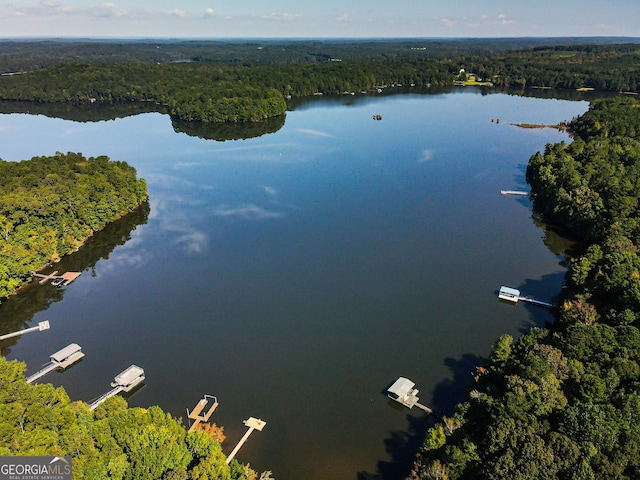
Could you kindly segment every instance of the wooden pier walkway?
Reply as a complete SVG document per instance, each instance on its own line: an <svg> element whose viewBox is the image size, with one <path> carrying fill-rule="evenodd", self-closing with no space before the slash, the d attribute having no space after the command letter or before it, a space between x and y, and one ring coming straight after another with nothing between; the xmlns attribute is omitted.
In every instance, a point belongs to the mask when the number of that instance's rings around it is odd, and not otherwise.
<svg viewBox="0 0 640 480"><path fill-rule="evenodd" d="M523 196L528 196L529 194L530 193L525 191L507 190L501 190L501 194L504 195Z"/></svg>
<svg viewBox="0 0 640 480"><path fill-rule="evenodd" d="M262 431L267 422L253 417L251 417L243 423L248 427L247 431L227 458L226 464L229 465L237 453L247 440L251 434L255 430Z"/></svg>
<svg viewBox="0 0 640 480"><path fill-rule="evenodd" d="M189 419L194 420L193 424L189 427L188 432L190 432L196 429L200 423L204 422L207 423L211 416L218 406L219 404L216 397L209 395L205 394L203 398L196 404L195 408L190 412L187 408L187 415ZM213 400L213 403L209 409L202 416L201 414L209 402L209 398Z"/></svg>
<svg viewBox="0 0 640 480"><path fill-rule="evenodd" d="M416 407L424 411L429 414L433 413L433 410L428 407L417 402L413 405Z"/></svg>
<svg viewBox="0 0 640 480"><path fill-rule="evenodd" d="M99 397L90 404L90 410L94 410L102 403L107 399L123 391L123 387L117 387L107 392Z"/></svg>
<svg viewBox="0 0 640 480"><path fill-rule="evenodd" d="M53 280L57 277L58 271L55 271L50 274L46 275L33 272L33 276L41 278L40 282L38 283L43 284L45 283L49 280Z"/></svg>
<svg viewBox="0 0 640 480"><path fill-rule="evenodd" d="M546 302L545 302L528 297L519 297L519 300L522 301L526 302L539 306L547 308L553 308L556 306L550 303Z"/></svg>
<svg viewBox="0 0 640 480"><path fill-rule="evenodd" d="M10 338L22 335L23 334L36 331L41 331L48 330L50 327L49 320L41 321L37 326L6 334L0 336L0 341Z"/></svg>
<svg viewBox="0 0 640 480"><path fill-rule="evenodd" d="M54 281L59 280L63 286L67 286L80 276L82 272L68 272L58 275L58 271L55 271L49 274L42 274L34 272L31 274L35 277L42 278L39 281L40 284L43 284L50 280Z"/></svg>
<svg viewBox="0 0 640 480"><path fill-rule="evenodd" d="M28 383L32 383L59 367L57 365L51 362L49 362L40 370L27 378L26 381Z"/></svg>

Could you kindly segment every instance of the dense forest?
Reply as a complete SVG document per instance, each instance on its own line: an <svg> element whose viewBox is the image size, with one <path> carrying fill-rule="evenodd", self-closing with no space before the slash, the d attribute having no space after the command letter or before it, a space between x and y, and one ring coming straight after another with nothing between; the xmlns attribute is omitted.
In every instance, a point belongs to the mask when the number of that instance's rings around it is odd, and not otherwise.
<svg viewBox="0 0 640 480"><path fill-rule="evenodd" d="M427 38L383 39L291 39L178 40L158 39L126 40L57 39L27 40L0 40L0 74L35 70L61 63L175 63L179 62L232 63L244 65L297 64L324 62L333 59L348 61L362 61L392 59L422 60L449 57L462 54L492 54L500 52L547 47L585 45L604 45L630 43L640 43L638 38L614 37L531 37L523 38L431 39Z"/></svg>
<svg viewBox="0 0 640 480"><path fill-rule="evenodd" d="M393 44L397 50L388 51L383 49L375 55L360 44L360 57L351 59L317 54L314 61L295 63L270 53L271 60L262 62L210 61L207 56L197 55L182 62L157 63L146 57L127 62L99 56L100 61L67 61L32 71L0 77L0 100L15 100L41 103L100 104L111 105L120 103L149 102L165 106L174 119L214 123L233 122L255 122L281 115L287 110L285 98L318 94L356 93L374 91L389 85L441 86L450 85L460 79L461 70L475 79L499 88L520 87L571 89L583 88L617 92L637 92L640 84L640 46L636 43L619 44L540 46L518 50L488 49L472 42L465 51L461 41L456 48L430 43L428 47L415 47L408 43ZM324 45L317 45L318 52L332 51ZM69 49L78 47L72 42L67 44ZM314 45L304 44L308 51ZM349 51L341 43L342 52Z"/></svg>
<svg viewBox="0 0 640 480"><path fill-rule="evenodd" d="M135 169L124 162L110 161L107 157L87 158L78 153L58 154L48 157L39 157L19 162L0 162L0 298L6 297L31 277L31 273L77 250L89 236L102 229L108 224L137 208L147 199L147 188L144 179L137 179Z"/></svg>
<svg viewBox="0 0 640 480"><path fill-rule="evenodd" d="M218 439L225 437L219 429L194 430L188 433L180 421L155 406L148 408L128 408L123 397L111 397L93 411L83 402L71 402L63 387L56 388L49 384L33 385L25 383L24 374L25 366L22 362L8 361L0 356L0 456L71 456L73 460L73 478L91 480L233 480L256 480L256 472L234 460L228 466Z"/></svg>
<svg viewBox="0 0 640 480"><path fill-rule="evenodd" d="M571 144L551 144L531 158L527 171L527 179L536 195L535 206L548 221L567 226L585 242L585 253L571 262L556 322L550 329L534 329L516 341L509 335L502 336L495 344L490 355L491 363L478 369L467 401L459 405L452 417L446 417L428 432L411 478L432 479L560 479L565 480L610 479L630 480L640 478L640 226L639 220L640 172L640 103L634 98L617 97L592 103L587 113L570 124L577 137Z"/></svg>

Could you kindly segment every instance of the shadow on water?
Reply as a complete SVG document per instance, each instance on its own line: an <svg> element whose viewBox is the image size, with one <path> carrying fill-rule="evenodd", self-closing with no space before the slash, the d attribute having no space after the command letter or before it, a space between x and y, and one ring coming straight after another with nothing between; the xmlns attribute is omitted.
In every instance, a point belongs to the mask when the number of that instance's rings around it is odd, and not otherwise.
<svg viewBox="0 0 640 480"><path fill-rule="evenodd" d="M415 460L416 454L423 443L427 430L435 424L438 420L435 416L422 413L416 416L411 414L407 415L408 426L406 430L399 430L390 432L389 437L384 441L387 453L391 456L391 460L387 461L379 461L375 473L367 472L358 472L357 480L402 480L408 476ZM389 406L392 408L405 409L403 406L389 399Z"/></svg>
<svg viewBox="0 0 640 480"><path fill-rule="evenodd" d="M146 113L157 113L168 114L167 108L152 102L131 102L119 104L86 104L44 103L9 101L0 101L0 114L12 114L16 113L38 115L83 123L106 121L133 116ZM171 122L176 133L185 133L190 136L211 140L219 141L249 139L276 132L282 128L285 122L285 114L259 122L239 123L211 123L182 121L172 117Z"/></svg>
<svg viewBox="0 0 640 480"><path fill-rule="evenodd" d="M36 115L42 115L48 117L85 123L112 120L151 112L167 113L166 107L150 102L132 102L110 105L97 103L91 104L51 103L44 103L13 101L0 101L0 114L12 114L16 113Z"/></svg>
<svg viewBox="0 0 640 480"><path fill-rule="evenodd" d="M465 354L459 359L449 357L444 359L444 364L452 371L452 378L444 380L434 388L430 407L434 409L434 413L428 415L417 409L412 413L407 415L407 429L392 431L385 440L386 451L392 459L378 462L375 473L367 472L358 472L358 480L401 480L406 478L410 473L416 459L416 455L423 443L427 430L440 421L442 416L447 416L452 414L456 405L465 400L470 385L477 367L486 363L488 359L472 354ZM403 410L407 408L392 400L388 400L388 407L398 410ZM381 393L386 395L386 391Z"/></svg>
<svg viewBox="0 0 640 480"><path fill-rule="evenodd" d="M545 328L550 328L555 320L555 314L560 298L560 287L553 294L549 289L549 285L562 285L565 277L565 273L559 272L560 273L549 274L544 276L538 280L527 279L524 283L517 287L521 292L521 295L554 305L550 308L530 303L520 302L522 307L529 313L528 320L520 329L521 334L527 333L532 327Z"/></svg>
<svg viewBox="0 0 640 480"><path fill-rule="evenodd" d="M568 231L564 228L546 223L543 219L540 213L534 212L532 216L534 224L544 232L543 241L546 247L555 255L562 258L561 265L566 266L570 259L583 255L587 246L583 244Z"/></svg>
<svg viewBox="0 0 640 480"><path fill-rule="evenodd" d="M444 363L452 373L452 378L443 380L434 387L432 398L432 408L441 416L450 416L454 411L457 404L466 400L468 391L473 382L473 377L477 372L476 368L486 364L489 359L473 354L464 354L458 359L450 357L444 359Z"/></svg>
<svg viewBox="0 0 640 480"><path fill-rule="evenodd" d="M76 271L86 274L94 275L95 265L102 259L107 259L116 247L124 244L131 238L131 234L138 226L146 224L149 216L150 208L148 203L144 203L132 213L109 225L89 239L78 251L46 269L44 271L58 270L59 272ZM66 287L55 287L48 282L43 285L34 280L22 288L19 293L5 300L0 306L0 335L28 328L35 314L48 309L51 304L61 301ZM3 356L7 356L20 337L13 338L0 342L0 352Z"/></svg>

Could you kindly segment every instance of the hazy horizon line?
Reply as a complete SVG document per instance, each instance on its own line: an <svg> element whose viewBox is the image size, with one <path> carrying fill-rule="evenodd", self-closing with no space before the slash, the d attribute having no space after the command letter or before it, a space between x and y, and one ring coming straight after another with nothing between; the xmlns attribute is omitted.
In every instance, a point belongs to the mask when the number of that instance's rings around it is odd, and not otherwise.
<svg viewBox="0 0 640 480"><path fill-rule="evenodd" d="M580 39L633 40L640 41L640 36L612 35L544 35L536 36L532 35L514 36L423 36L409 36L405 37L399 36L321 36L307 37L293 36L289 37L285 36L255 36L219 37L197 36L192 37L186 36L74 36L37 35L25 35L21 36L12 36L0 37L0 41L28 40L37 41L47 40L90 41L112 40L153 41L275 41L316 41L320 40L343 41L375 40L382 41L405 41L409 40L432 41L450 40L454 41L467 40L513 40L526 39L551 40L558 39L563 40Z"/></svg>

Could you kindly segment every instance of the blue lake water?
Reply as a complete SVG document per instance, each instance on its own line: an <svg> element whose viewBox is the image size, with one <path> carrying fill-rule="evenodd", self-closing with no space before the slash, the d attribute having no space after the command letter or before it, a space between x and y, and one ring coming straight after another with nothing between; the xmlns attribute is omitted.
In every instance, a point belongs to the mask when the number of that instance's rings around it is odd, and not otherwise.
<svg viewBox="0 0 640 480"><path fill-rule="evenodd" d="M228 454L246 430L242 421L253 415L268 422L264 430L253 434L236 458L259 470L272 470L277 480L318 479L397 478L432 418L390 403L383 391L399 376L409 377L420 390L421 401L440 415L450 413L495 340L503 333L517 334L553 319L545 309L522 305L512 306L496 301L497 288L505 284L542 300L551 300L563 284L563 241L534 221L528 199L500 195L500 189L525 190L525 170L529 157L547 143L570 139L554 129L521 129L508 122L554 124L585 112L588 102L533 98L461 89L449 93L350 97L316 100L287 113L285 124L276 132L244 140L214 141L175 132L167 115L148 113L115 120L84 123L26 114L0 114L0 158L11 161L69 151L127 161L149 182L150 210L94 238L88 247L54 267L59 270L83 270L81 277L63 290L35 284L0 306L0 325L18 322L21 329L49 319L52 329L0 345L8 358L26 361L28 374L36 371L50 354L72 342L81 344L87 357L65 372L51 374L44 380L65 387L71 398L88 401L107 391L114 376L133 363L146 369L146 385L128 399L131 406L158 405L182 418L204 394L215 395L221 404L211 420L224 427L227 438L222 449Z"/></svg>

